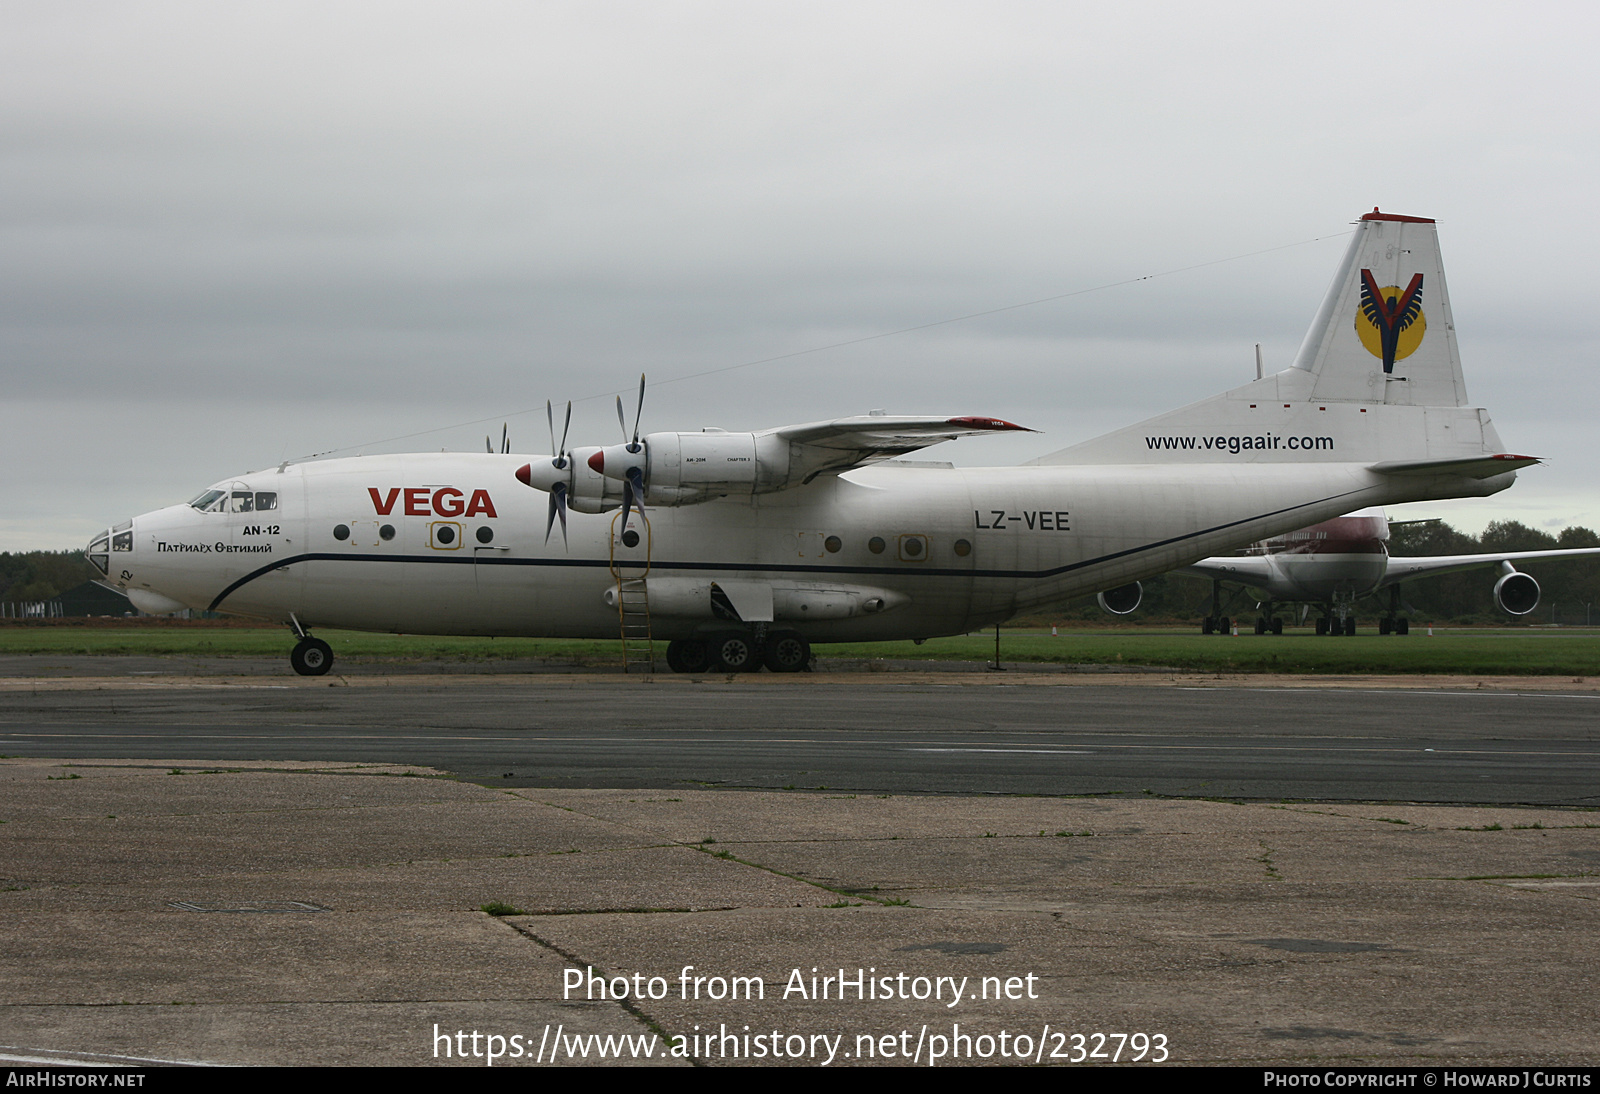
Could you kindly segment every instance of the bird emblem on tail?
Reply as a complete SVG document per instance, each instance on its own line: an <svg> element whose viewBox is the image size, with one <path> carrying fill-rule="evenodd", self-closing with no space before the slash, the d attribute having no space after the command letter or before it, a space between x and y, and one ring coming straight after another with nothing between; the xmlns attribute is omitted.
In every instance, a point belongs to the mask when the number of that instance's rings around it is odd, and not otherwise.
<svg viewBox="0 0 1600 1094"><path fill-rule="evenodd" d="M1361 269L1361 295L1356 327L1363 343L1369 351L1382 359L1385 374L1392 373L1396 360L1408 356L1420 342L1426 326L1422 310L1423 273L1415 273L1403 293L1398 286L1379 287L1370 269ZM1409 332L1413 335L1402 345L1402 335ZM1366 320L1367 327L1363 328L1362 318Z"/></svg>

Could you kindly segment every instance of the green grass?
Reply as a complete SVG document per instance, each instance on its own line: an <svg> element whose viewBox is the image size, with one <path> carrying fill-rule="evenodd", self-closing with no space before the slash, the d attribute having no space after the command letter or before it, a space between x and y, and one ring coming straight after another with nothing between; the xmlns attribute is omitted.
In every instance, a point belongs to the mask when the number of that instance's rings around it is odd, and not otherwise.
<svg viewBox="0 0 1600 1094"><path fill-rule="evenodd" d="M1280 636L1209 636L1166 629L1142 628L1123 631L1073 631L1054 637L1045 632L1002 632L1001 663L1044 662L1107 666L1160 666L1202 672L1361 674L1600 675L1600 632L1588 630L1477 629L1437 630L1431 638L1424 627L1407 636L1318 637L1309 629ZM819 648L820 656L835 658L895 657L982 662L994 658L993 634L930 640L919 647L908 644L840 645Z"/></svg>
<svg viewBox="0 0 1600 1094"><path fill-rule="evenodd" d="M1058 638L1038 629L1002 632L1001 654L1004 663L1038 662L1109 666L1160 666L1195 672L1233 673L1543 675L1600 676L1600 631L1578 628L1438 628L1431 638L1422 626L1408 636L1317 637L1309 629L1278 636L1206 636L1176 628L1134 627L1064 631ZM286 628L167 624L147 626L0 625L0 655L116 655L284 658L293 642ZM319 629L343 663L444 660L461 662L530 659L563 664L615 664L620 658L616 641L410 636ZM983 663L993 657L994 641L992 634L932 639L921 645L904 642L818 645L817 656L825 660L928 660Z"/></svg>

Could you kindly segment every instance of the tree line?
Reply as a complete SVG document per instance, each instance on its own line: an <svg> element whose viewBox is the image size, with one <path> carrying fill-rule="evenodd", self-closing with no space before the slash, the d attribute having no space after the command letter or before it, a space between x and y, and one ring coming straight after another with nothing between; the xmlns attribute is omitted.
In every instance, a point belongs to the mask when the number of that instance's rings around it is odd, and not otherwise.
<svg viewBox="0 0 1600 1094"><path fill-rule="evenodd" d="M36 601L53 599L68 590L102 576L87 562L81 550L57 551L38 551L18 553L0 552L0 601Z"/></svg>

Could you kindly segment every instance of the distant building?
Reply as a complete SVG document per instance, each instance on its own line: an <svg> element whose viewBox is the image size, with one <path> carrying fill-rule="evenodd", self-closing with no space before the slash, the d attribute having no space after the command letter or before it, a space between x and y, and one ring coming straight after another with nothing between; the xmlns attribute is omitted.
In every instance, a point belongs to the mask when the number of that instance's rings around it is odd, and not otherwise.
<svg viewBox="0 0 1600 1094"><path fill-rule="evenodd" d="M0 618L50 618L104 616L123 616L140 614L133 607L125 594L91 581L67 590L50 600L20 601L8 601L0 604Z"/></svg>

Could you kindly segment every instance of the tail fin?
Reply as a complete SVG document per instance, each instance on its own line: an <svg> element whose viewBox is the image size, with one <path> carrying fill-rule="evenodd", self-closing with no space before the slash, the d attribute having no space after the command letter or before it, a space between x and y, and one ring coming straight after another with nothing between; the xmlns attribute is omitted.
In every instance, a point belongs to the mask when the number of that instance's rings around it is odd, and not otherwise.
<svg viewBox="0 0 1600 1094"><path fill-rule="evenodd" d="M1382 213L1376 208L1362 217L1340 269L1293 364L1315 378L1308 396L1313 399L1423 406L1465 406L1467 399L1434 220Z"/></svg>
<svg viewBox="0 0 1600 1094"><path fill-rule="evenodd" d="M1374 462L1458 460L1501 452L1501 443L1485 411L1469 408L1433 220L1382 213L1375 209L1361 218L1346 255L1291 368L1197 403L1043 457L1037 464Z"/></svg>

